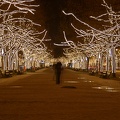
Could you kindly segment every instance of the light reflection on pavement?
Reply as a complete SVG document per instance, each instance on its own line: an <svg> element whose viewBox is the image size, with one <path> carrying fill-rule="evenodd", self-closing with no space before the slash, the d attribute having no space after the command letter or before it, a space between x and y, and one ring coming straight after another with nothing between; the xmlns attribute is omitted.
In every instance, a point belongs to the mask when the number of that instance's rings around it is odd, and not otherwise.
<svg viewBox="0 0 120 120"><path fill-rule="evenodd" d="M63 81L66 83L79 83L79 81Z"/></svg>
<svg viewBox="0 0 120 120"><path fill-rule="evenodd" d="M98 87L96 83L96 87L91 87L94 89L98 89L103 90L107 92L120 92L120 89L112 87L106 86L99 86L98 84ZM79 77L77 78L83 81L81 82L90 83L95 83L95 81L91 80L87 80L87 79L83 77Z"/></svg>
<svg viewBox="0 0 120 120"><path fill-rule="evenodd" d="M101 86L97 87L93 87L91 88L104 90L106 91L109 92L120 92L120 90L118 89L113 88L108 86Z"/></svg>

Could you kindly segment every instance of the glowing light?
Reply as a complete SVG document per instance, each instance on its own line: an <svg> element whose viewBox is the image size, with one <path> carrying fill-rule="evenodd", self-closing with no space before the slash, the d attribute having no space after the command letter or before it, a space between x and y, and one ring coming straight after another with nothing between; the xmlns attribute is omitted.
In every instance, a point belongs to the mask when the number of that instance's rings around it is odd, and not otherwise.
<svg viewBox="0 0 120 120"><path fill-rule="evenodd" d="M35 9L32 8L34 7L38 7L38 5L31 5L26 3L33 2L34 0L11 0L3 0L1 1L0 2L0 12L1 10L0 17L1 21L0 28L1 33L0 40L1 47L0 45L0 50L3 56L4 67L3 70L6 70L19 69L19 65L22 65L27 64L29 68L30 64L35 67L35 62L36 62L40 59L45 59L51 56L51 54L46 51L47 49L47 48L43 42L44 42L47 32L46 30L39 32L35 29L35 25L36 26L40 27L42 25L33 22L33 21L27 18L23 17L18 18L13 16L20 13L26 14L29 12L33 14L34 14ZM6 9L2 9L4 4L7 8ZM11 9L14 5L15 10L12 11ZM22 51L22 54L19 54L18 56L19 51ZM40 40L41 33L43 37ZM13 62L15 64L12 66ZM14 69L13 67L14 65Z"/></svg>
<svg viewBox="0 0 120 120"><path fill-rule="evenodd" d="M120 46L120 42L119 37L120 39L120 33L119 29L120 23L119 24L120 19L120 15L119 12L114 12L111 6L109 7L107 3L103 0L103 2L102 6L104 6L106 10L106 13L103 14L96 17L92 16L90 16L90 18L110 24L109 26L104 25L100 25L103 26L103 30L101 30L97 29L86 23L78 18L72 13L66 13L64 10L62 11L64 15L71 16L73 16L75 19L76 20L81 23L89 29L85 30L79 29L72 23L71 24L72 28L74 29L77 35L77 38L83 39L83 42L78 41L78 44L75 44L73 41L67 40L67 38L65 34L65 31L63 31L64 38L66 42L69 46L72 51L64 50L65 51L64 54L68 57L74 57L74 59L79 58L77 55L82 55L81 53L83 53L88 57L94 56L94 57L102 59L102 56L107 56L109 50L113 52L111 54L113 64L113 68L115 67L114 58L115 54L114 49L119 46ZM100 56L101 53L101 58ZM75 53L76 55L74 55ZM108 19L105 19L106 18ZM80 54L77 54L78 53Z"/></svg>

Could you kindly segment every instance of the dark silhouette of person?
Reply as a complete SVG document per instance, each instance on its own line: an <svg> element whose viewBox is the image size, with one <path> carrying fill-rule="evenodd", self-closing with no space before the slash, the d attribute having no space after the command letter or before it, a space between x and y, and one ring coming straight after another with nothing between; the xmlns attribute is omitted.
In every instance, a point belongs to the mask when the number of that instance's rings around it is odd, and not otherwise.
<svg viewBox="0 0 120 120"><path fill-rule="evenodd" d="M61 62L57 62L55 66L55 70L56 80L56 84L60 84L60 79L62 68L62 63Z"/></svg>

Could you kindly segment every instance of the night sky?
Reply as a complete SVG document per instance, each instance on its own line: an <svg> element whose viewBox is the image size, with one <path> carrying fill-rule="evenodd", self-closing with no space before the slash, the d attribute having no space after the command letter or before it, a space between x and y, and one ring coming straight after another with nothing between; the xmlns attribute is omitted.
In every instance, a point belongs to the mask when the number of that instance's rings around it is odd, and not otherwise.
<svg viewBox="0 0 120 120"><path fill-rule="evenodd" d="M106 12L106 10L102 5L101 7L102 0L36 0L35 2L40 5L36 10L33 20L41 24L43 28L44 28L48 31L48 35L47 37L52 39L51 42L47 43L48 47L48 48L53 49L54 58L55 57L57 57L62 56L62 52L63 52L61 47L57 47L52 44L55 43L59 43L63 40L64 42L62 30L66 31L67 37L69 39L75 41L75 39L76 35L74 31L71 27L70 24L71 22L75 24L79 27L83 29L86 29L85 26L78 24L77 21L75 21L73 17L69 16L65 16L62 12L62 10L65 10L67 12L73 12L78 18L96 28L100 28L101 27L101 23L99 23L88 17L91 16L97 16L102 14ZM114 11L120 11L120 0L106 0L107 4L112 6Z"/></svg>

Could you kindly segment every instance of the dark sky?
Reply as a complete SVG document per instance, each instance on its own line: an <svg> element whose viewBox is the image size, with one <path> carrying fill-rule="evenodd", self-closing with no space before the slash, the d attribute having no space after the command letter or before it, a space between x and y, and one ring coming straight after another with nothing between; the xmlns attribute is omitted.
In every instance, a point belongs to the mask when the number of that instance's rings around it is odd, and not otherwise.
<svg viewBox="0 0 120 120"><path fill-rule="evenodd" d="M61 12L64 7L66 6L67 0L35 0L40 4L40 8L42 12L41 13L43 17L44 20L41 22L43 22L43 26L45 27L48 32L49 39L50 37L51 39L51 43L50 41L48 47L53 50L53 53L55 57L57 57L61 56L63 52L61 47L54 46L53 43L60 43L60 41L64 41L61 39L63 39L63 35L61 35L62 33L61 34L62 30L61 32L61 26L62 12Z"/></svg>
<svg viewBox="0 0 120 120"><path fill-rule="evenodd" d="M65 16L62 12L62 10L65 10L67 12L73 12L78 18L94 27L99 28L101 25L101 23L99 23L89 18L89 16L97 16L102 14L106 12L105 8L102 5L101 7L102 0L36 0L36 3L41 5L36 10L35 16L33 19L37 22L41 24L48 32L48 37L52 39L52 41L48 43L48 47L54 50L54 54L56 58L57 57L62 56L62 52L63 52L61 47L57 47L53 46L53 43L58 43L62 41L64 41L62 32L63 30L66 31L67 37L72 40L74 41L75 39L75 35L74 31L71 27L70 24L71 22L75 22L74 18L70 16ZM113 10L118 11L120 10L120 0L106 0L107 4L113 6ZM79 25L79 27L85 29L85 26L81 25ZM76 21L76 25L78 24Z"/></svg>

